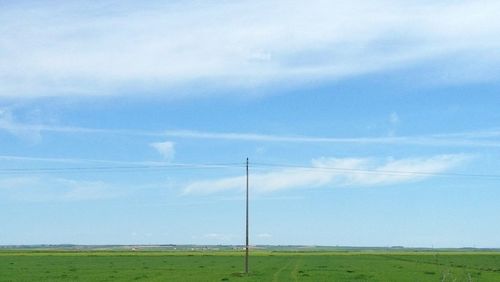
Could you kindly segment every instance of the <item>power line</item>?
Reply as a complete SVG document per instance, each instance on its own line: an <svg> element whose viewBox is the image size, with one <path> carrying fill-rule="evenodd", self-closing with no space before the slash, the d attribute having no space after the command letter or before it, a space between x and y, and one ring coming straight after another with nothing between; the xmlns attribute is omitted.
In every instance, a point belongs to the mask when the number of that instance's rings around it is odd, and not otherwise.
<svg viewBox="0 0 500 282"><path fill-rule="evenodd" d="M27 168L6 168L0 169L0 174L25 174L48 173L94 172L128 172L136 170L143 171L172 170L192 170L242 168L246 167L246 163L172 163L163 165L142 165L120 166L91 166L69 167L49 167ZM478 174L456 173L446 173L419 171L401 170L368 169L356 168L348 168L329 166L308 166L291 164L275 163L252 163L252 167L264 169L269 168L292 168L313 171L332 171L356 173L361 174L365 174L395 176L413 175L422 176L455 177L480 178L485 178L500 179L500 174Z"/></svg>
<svg viewBox="0 0 500 282"><path fill-rule="evenodd" d="M140 171L154 170L177 169L175 170L190 169L210 169L229 168L244 167L244 163L227 163L205 164L197 164L189 163L185 164L177 163L165 165L146 165L138 166L140 165L130 166L112 166L68 167L56 167L22 168L8 168L0 169L0 174L21 173L47 173L70 172L94 172L98 171L113 172L118 172L122 171L127 172L131 170L142 170Z"/></svg>
<svg viewBox="0 0 500 282"><path fill-rule="evenodd" d="M484 178L500 178L500 174L476 174L454 173L444 173L432 172L418 171L396 170L365 169L347 168L324 166L307 166L288 164L266 163L252 163L256 167L263 167L286 168L294 168L307 170L328 171L334 171L347 172L368 174L389 175L412 175L431 176L454 177L461 177Z"/></svg>

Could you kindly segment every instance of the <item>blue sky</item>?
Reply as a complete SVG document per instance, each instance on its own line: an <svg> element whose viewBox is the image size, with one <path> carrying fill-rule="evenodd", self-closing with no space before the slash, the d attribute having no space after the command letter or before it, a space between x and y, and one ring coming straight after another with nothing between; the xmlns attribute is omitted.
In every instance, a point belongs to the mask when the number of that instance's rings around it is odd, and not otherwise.
<svg viewBox="0 0 500 282"><path fill-rule="evenodd" d="M109 1L0 1L0 225L0 244L156 244L161 243L244 244L244 159L250 157L251 211L251 243L260 244L348 245L353 246L500 247L498 220L500 149L500 71L498 3L491 1L369 1L205 1L159 2ZM118 169L118 167L162 166L154 169ZM215 167L202 164L232 164ZM187 167L170 167L180 164L192 164Z"/></svg>

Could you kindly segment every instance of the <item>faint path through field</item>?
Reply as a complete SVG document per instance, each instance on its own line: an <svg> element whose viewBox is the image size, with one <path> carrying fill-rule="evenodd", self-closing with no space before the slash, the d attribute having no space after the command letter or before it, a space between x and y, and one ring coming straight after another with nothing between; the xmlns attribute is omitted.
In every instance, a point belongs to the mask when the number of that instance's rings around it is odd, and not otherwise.
<svg viewBox="0 0 500 282"><path fill-rule="evenodd" d="M280 281L284 281L279 279L281 273L291 265L292 261L289 261L289 262L285 264L282 268L278 269L273 275L273 281L275 282Z"/></svg>
<svg viewBox="0 0 500 282"><path fill-rule="evenodd" d="M302 261L302 259L293 259L295 260L290 260L282 267L276 271L273 275L273 280L274 282L279 281L298 281L298 275L299 267ZM287 277L282 277L280 276L289 276ZM292 264L294 264L292 269Z"/></svg>
<svg viewBox="0 0 500 282"><path fill-rule="evenodd" d="M298 276L297 276L298 274L299 266L302 262L302 259L298 260L295 260L295 264L293 270L291 272L291 277L292 281L298 281Z"/></svg>

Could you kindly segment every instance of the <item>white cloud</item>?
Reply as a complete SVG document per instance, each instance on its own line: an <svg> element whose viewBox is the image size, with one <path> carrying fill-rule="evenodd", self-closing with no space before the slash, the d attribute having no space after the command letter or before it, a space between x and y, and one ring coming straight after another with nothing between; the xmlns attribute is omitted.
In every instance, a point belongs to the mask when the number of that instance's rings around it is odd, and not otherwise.
<svg viewBox="0 0 500 282"><path fill-rule="evenodd" d="M174 143L169 141L164 141L166 142L160 142L149 144L158 151L163 157L165 159L169 161L173 159L175 154L175 145Z"/></svg>
<svg viewBox="0 0 500 282"><path fill-rule="evenodd" d="M417 158L401 159L397 160L391 159L382 164L370 164L370 160L364 160L364 163L359 162L350 166L351 171L345 170L342 175L343 179L340 184L347 186L365 186L388 185L413 181L420 180L432 177L432 173L442 173L463 163L471 157L460 154L458 155L440 155L427 158ZM321 159L315 166L324 167L339 167L337 159ZM362 170L367 168L371 172L360 172L355 170Z"/></svg>
<svg viewBox="0 0 500 282"><path fill-rule="evenodd" d="M71 158L55 158L33 157L18 156L8 155L0 155L0 160L11 161L35 162L44 163L79 163L94 164L98 163L99 164L106 164L125 165L129 166L133 165L138 166L160 166L168 164L167 162L145 161L121 161L113 160L93 159Z"/></svg>
<svg viewBox="0 0 500 282"><path fill-rule="evenodd" d="M5 195L16 200L34 202L53 202L80 201L99 200L113 198L121 196L121 193L114 187L102 181L86 181L44 176L21 176L0 179L0 193L6 193Z"/></svg>
<svg viewBox="0 0 500 282"><path fill-rule="evenodd" d="M259 238L271 238L272 236L271 234L267 233L261 233L256 236Z"/></svg>
<svg viewBox="0 0 500 282"><path fill-rule="evenodd" d="M303 143L337 143L360 144L407 144L427 146L456 146L499 147L500 143L495 138L500 136L500 130L495 129L476 132L469 132L445 134L413 136L364 137L340 138L335 137L319 136L302 136L263 134L255 133L217 132L211 132L188 130L171 130L163 132L166 136L171 137L197 139L231 140L264 142L280 142Z"/></svg>
<svg viewBox="0 0 500 282"><path fill-rule="evenodd" d="M360 158L323 158L312 160L312 168L289 168L274 170L267 172L253 172L251 176L251 190L256 193L264 193L299 188L311 188L329 186L368 186L391 185L421 180L432 177L434 173L444 172L465 162L470 157L461 155L440 155L427 158L412 158L396 160L390 159L382 163L372 159ZM239 176L219 179L195 181L186 185L183 190L184 194L208 194L233 190L243 190L245 186L245 176Z"/></svg>
<svg viewBox="0 0 500 282"><path fill-rule="evenodd" d="M310 80L337 79L369 73L379 72L429 63L439 71L437 76L444 80L483 79L497 79L497 73L490 71L499 67L500 57L497 51L500 46L500 21L497 15L500 3L492 0L466 1L403 1L389 0L367 1L293 1L183 1L174 3L125 1L118 5L112 1L82 2L76 1L3 4L0 14L0 62L0 97L21 97L87 95L108 95L139 90L143 93L201 81L217 86L252 86L283 81L305 82ZM179 96L182 91L168 91L166 95Z"/></svg>
<svg viewBox="0 0 500 282"><path fill-rule="evenodd" d="M49 132L65 134L105 134L135 136L165 137L176 138L226 140L260 142L280 142L303 143L337 143L360 144L403 144L427 146L460 146L483 147L500 147L500 143L497 138L500 137L500 129L496 128L467 132L449 133L426 135L404 136L395 136L391 135L382 137L351 137L341 138L325 136L278 135L270 134L235 132L215 132L191 130L177 130L155 131L138 130L93 128L44 124L33 124L16 122L13 115L9 112L4 111L0 116L0 130L4 130L16 136L24 137L34 135L32 139L40 139L44 132ZM390 122L393 117L390 114ZM150 144L161 144L162 142ZM399 115L397 119L399 123Z"/></svg>

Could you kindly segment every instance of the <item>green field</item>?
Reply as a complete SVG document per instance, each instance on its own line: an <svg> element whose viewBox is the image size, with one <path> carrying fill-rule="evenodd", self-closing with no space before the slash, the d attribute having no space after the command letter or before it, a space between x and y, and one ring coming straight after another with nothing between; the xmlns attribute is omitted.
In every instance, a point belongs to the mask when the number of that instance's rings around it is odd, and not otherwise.
<svg viewBox="0 0 500 282"><path fill-rule="evenodd" d="M374 251L352 252L301 252L263 251L253 252L250 259L251 272L248 276L241 274L243 266L242 251L141 251L137 252L127 251L35 251L5 250L0 252L0 281L500 281L500 252L392 252Z"/></svg>

